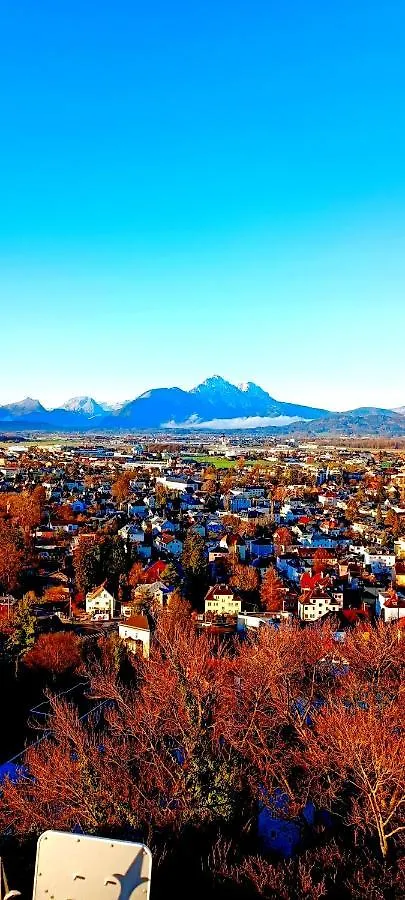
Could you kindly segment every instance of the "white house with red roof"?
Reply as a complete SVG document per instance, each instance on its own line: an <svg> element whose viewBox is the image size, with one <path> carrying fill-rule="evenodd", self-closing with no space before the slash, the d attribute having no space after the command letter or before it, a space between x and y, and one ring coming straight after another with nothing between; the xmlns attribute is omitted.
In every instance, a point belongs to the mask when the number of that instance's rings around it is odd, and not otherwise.
<svg viewBox="0 0 405 900"><path fill-rule="evenodd" d="M321 584L317 584L312 588L304 589L299 598L298 603L298 616L302 621L313 622L317 621L330 613L337 613L343 608L343 595L334 595Z"/></svg>
<svg viewBox="0 0 405 900"><path fill-rule="evenodd" d="M405 618L405 596L402 594L391 589L387 591L381 591L378 595L376 602L376 615L385 623L389 623L399 621L401 618Z"/></svg>
<svg viewBox="0 0 405 900"><path fill-rule="evenodd" d="M148 620L145 615L134 615L129 618L119 623L119 638L124 641L129 651L136 654L141 654L145 659L149 658L150 648L150 630Z"/></svg>
<svg viewBox="0 0 405 900"><path fill-rule="evenodd" d="M241 600L237 598L232 590L228 585L222 584L216 584L209 589L205 597L205 613L213 615L222 615L237 616L241 611Z"/></svg>

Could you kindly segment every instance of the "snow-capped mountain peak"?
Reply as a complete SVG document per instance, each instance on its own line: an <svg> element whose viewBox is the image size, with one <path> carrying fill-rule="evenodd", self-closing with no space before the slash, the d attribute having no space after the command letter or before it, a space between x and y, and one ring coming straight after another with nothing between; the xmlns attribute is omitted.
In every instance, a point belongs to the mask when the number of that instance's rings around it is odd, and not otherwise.
<svg viewBox="0 0 405 900"><path fill-rule="evenodd" d="M70 399L63 404L62 408L70 412L74 412L91 417L98 415L103 415L105 411L104 408L91 397L87 396L79 396Z"/></svg>

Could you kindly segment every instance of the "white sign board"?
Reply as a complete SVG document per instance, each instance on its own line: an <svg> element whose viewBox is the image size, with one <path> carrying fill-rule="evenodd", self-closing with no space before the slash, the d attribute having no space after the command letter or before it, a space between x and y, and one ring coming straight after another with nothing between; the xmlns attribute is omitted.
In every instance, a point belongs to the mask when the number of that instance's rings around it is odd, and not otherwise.
<svg viewBox="0 0 405 900"><path fill-rule="evenodd" d="M47 831L38 839L33 896L33 900L104 900L149 900L152 858L149 849L144 845L127 842L61 832Z"/></svg>

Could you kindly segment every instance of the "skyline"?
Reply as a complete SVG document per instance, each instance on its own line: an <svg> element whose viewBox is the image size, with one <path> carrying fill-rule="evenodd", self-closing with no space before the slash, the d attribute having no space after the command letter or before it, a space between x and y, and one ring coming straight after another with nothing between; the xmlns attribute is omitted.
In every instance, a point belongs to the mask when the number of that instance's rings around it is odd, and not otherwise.
<svg viewBox="0 0 405 900"><path fill-rule="evenodd" d="M234 383L251 379L278 399L340 411L365 406L394 408L405 404L405 389L398 376L396 337L405 325L405 123L402 37L405 18L404 4L341 0L338 9L328 10L317 0L280 7L275 2L206 3L203 11L178 0L169 8L157 0L145 8L125 0L86 4L44 1L39 10L24 0L18 6L7 1L2 10L2 121L5 138L0 145L0 320L3 338L0 365L0 405L32 395L50 408L83 393L108 402L129 400L151 388L175 385L188 389L216 371Z"/></svg>

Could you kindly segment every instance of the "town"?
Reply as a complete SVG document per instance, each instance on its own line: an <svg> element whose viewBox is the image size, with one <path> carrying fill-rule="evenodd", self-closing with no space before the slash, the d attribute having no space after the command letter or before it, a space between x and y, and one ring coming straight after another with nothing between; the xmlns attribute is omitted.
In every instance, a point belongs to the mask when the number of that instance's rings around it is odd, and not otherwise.
<svg viewBox="0 0 405 900"><path fill-rule="evenodd" d="M342 632L356 622L379 618L383 623L405 620L405 455L399 450L376 450L321 443L263 441L259 444L222 437L200 441L151 441L112 438L86 445L59 443L4 443L0 454L1 623L11 623L28 597L38 630L76 626L78 630L115 630L133 651L148 655L158 611L186 602L196 628L219 634L243 633L296 618L305 626L332 616Z"/></svg>
<svg viewBox="0 0 405 900"><path fill-rule="evenodd" d="M0 653L3 731L0 740L0 835L9 868L18 873L18 842L46 828L155 840L163 861L157 865L157 896L174 874L187 839L190 871L184 879L185 891L197 876L208 837L207 890L244 887L235 897L261 894L265 879L284 878L290 894L295 876L288 860L304 853L297 896L318 897L319 879L327 878L331 897L336 873L344 866L350 886L369 864L376 884L381 876L378 860L396 860L401 837L404 769L401 753L401 689L405 643L405 448L393 440L305 440L230 434L129 435L9 437L0 448ZM397 865L384 871L385 897L393 896L402 879ZM346 834L362 834L362 855L351 858ZM239 836L241 827L250 836L242 854ZM345 828L338 826L340 809L344 796ZM161 848L175 838L167 860ZM304 894L309 871L313 893ZM355 800L346 787L355 778Z"/></svg>

